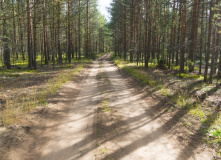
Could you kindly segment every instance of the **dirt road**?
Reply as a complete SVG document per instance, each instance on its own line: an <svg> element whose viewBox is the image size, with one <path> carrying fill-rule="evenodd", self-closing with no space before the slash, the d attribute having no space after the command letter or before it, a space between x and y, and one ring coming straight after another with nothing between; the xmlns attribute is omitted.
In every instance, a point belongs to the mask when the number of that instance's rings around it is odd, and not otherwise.
<svg viewBox="0 0 221 160"><path fill-rule="evenodd" d="M130 160L177 160L200 159L192 154L190 157L186 148L181 145L179 141L175 139L173 134L167 128L167 123L161 122L160 118L157 118L151 110L151 105L153 105L153 100L148 101L144 101L141 94L137 93L133 86L129 85L126 80L119 72L117 68L109 60L109 55L104 55L101 59L94 61L89 71L87 78L78 83L72 82L66 83L56 96L52 98L50 105L51 111L45 112L43 118L35 125L27 127L21 135L27 134L27 138L26 143L22 143L11 149L10 154L7 145L2 153L9 153L2 159L13 160L22 160L26 159L41 160L99 160L103 159L112 160L117 160L121 159ZM28 138L29 135L35 135L30 138Z"/></svg>
<svg viewBox="0 0 221 160"><path fill-rule="evenodd" d="M52 160L85 159L92 159L93 155L94 155L93 150L95 147L95 139L93 135L93 128L94 110L96 106L98 100L98 96L99 92L96 87L96 76L98 72L99 65L96 61L92 66L91 72L89 74L87 78L84 82L84 86L73 104L71 104L71 108L68 114L61 124L58 128L57 131L50 141L48 145L43 149L41 160Z"/></svg>
<svg viewBox="0 0 221 160"><path fill-rule="evenodd" d="M85 81L82 90L73 104L67 116L66 116L50 141L42 150L43 150L40 160L57 160L82 159L86 160L99 159L134 159L179 160L189 159L187 154L179 155L182 151L179 144L173 139L171 135L166 132L160 122L153 119L153 114L146 103L128 87L123 77L119 73L116 67L107 61L107 56L105 56L98 62L94 62L89 75ZM105 104L108 109L109 107L109 112L105 112ZM100 73L101 77L99 81L96 77Z"/></svg>

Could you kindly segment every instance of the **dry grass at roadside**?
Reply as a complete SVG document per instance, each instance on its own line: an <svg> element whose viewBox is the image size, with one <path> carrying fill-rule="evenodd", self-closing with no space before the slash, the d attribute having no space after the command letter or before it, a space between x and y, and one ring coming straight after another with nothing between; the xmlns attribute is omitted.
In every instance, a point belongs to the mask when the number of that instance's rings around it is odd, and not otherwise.
<svg viewBox="0 0 221 160"><path fill-rule="evenodd" d="M5 77L0 77L3 85L0 88L0 96L1 100L0 111L0 125L4 125L6 126L14 124L18 122L25 117L25 115L33 110L37 107L42 107L47 105L47 98L52 95L56 93L59 88L66 82L79 73L90 61L86 61L79 63L75 63L75 65L70 65L70 64L66 66L64 65L58 68L54 71L50 69L44 69L48 72L46 72L42 69L38 71L29 73L28 74L24 73L17 77L9 78L5 80Z"/></svg>

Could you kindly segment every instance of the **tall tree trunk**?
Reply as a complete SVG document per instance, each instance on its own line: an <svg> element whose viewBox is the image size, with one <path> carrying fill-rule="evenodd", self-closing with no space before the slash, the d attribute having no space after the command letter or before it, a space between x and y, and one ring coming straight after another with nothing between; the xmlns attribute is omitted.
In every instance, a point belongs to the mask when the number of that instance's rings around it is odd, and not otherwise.
<svg viewBox="0 0 221 160"><path fill-rule="evenodd" d="M217 27L218 31L217 32L216 47L215 55L214 60L214 69L213 70L215 75L217 72L217 66L218 58L220 47L219 48L220 44L220 35L219 31L221 31L221 29L220 25L218 25L214 27ZM220 11L221 10L216 9L215 12L216 15L218 15L219 15ZM220 0L216 0L216 6L219 6ZM219 21L218 20L217 16L215 18L216 23L217 25Z"/></svg>
<svg viewBox="0 0 221 160"><path fill-rule="evenodd" d="M33 65L33 55L32 46L32 42L31 27L31 13L30 4L30 0L27 0L27 37L28 43L27 41L28 49L28 68L31 69L32 69Z"/></svg>
<svg viewBox="0 0 221 160"><path fill-rule="evenodd" d="M124 10L124 59L126 62L127 56L127 9L126 0L123 2L125 3Z"/></svg>
<svg viewBox="0 0 221 160"><path fill-rule="evenodd" d="M85 55L87 59L89 56L88 47L89 49L88 44L89 46L88 42L89 44L88 39L88 33L89 35L88 28L89 27L88 24L89 24L88 21L88 15L89 11L88 13L89 9L89 2L90 1L86 0L86 19L85 34Z"/></svg>
<svg viewBox="0 0 221 160"><path fill-rule="evenodd" d="M130 34L130 40L131 38L130 43L130 62L133 62L133 53L134 49L133 45L134 41L134 36L133 32L134 28L134 0L132 0L131 5L131 19Z"/></svg>
<svg viewBox="0 0 221 160"><path fill-rule="evenodd" d="M178 46L176 52L176 66L180 65L179 64L179 57L180 47L181 43L180 45L180 39L181 25L181 20L182 10L182 6L180 2L179 7L179 18L178 23L179 21L178 27L177 40L177 44Z"/></svg>
<svg viewBox="0 0 221 160"><path fill-rule="evenodd" d="M156 47L154 46L157 46L157 29L156 31L157 27L157 23L158 11L158 0L156 0L155 3L154 19L154 21L153 33L152 38L152 59L155 59L156 55L155 51L156 53Z"/></svg>
<svg viewBox="0 0 221 160"><path fill-rule="evenodd" d="M206 61L205 59L206 63L204 75L204 82L207 82L208 69L209 65L210 53L211 37L212 27L212 21L214 13L213 11L213 7L214 1L212 0L210 2L210 9L209 24L208 37L207 48Z"/></svg>
<svg viewBox="0 0 221 160"><path fill-rule="evenodd" d="M13 19L13 41L12 45L13 59L13 64L14 66L14 61L15 55L14 57L16 50L16 45L17 47L16 42L16 32L15 17L14 2L14 0L12 0L12 11L13 15L12 13Z"/></svg>
<svg viewBox="0 0 221 160"><path fill-rule="evenodd" d="M213 31L213 42L212 53L211 64L210 75L209 79L209 83L212 84L213 82L212 83L214 72L214 63L215 59L214 61L216 49L216 25L217 25L215 20L215 25Z"/></svg>
<svg viewBox="0 0 221 160"><path fill-rule="evenodd" d="M202 56L203 42L204 27L204 0L202 0L202 5L201 20L201 28L200 43L200 63L199 70L199 74L202 74Z"/></svg>
<svg viewBox="0 0 221 160"><path fill-rule="evenodd" d="M193 72L194 70L194 59L196 47L197 42L198 26L198 11L199 13L198 8L199 8L198 6L198 2L199 4L198 0L194 0L193 9L192 24L192 28L190 36L190 42L191 40L189 54L189 58L191 62L189 65L189 72Z"/></svg>
<svg viewBox="0 0 221 160"><path fill-rule="evenodd" d="M176 36L177 22L176 24L177 19L174 15L174 20L173 24L174 22L173 27L173 45L172 58L172 64L174 64L175 56L175 50ZM178 4L177 2L177 8L175 8L175 15L178 15L177 14Z"/></svg>
<svg viewBox="0 0 221 160"><path fill-rule="evenodd" d="M173 5L173 10L172 21L171 25L172 24L171 30L170 45L169 56L169 60L168 69L170 69L171 65L171 53L173 57L174 53L173 44L174 37L174 33L175 21L175 7L176 5L175 0L174 0Z"/></svg>
<svg viewBox="0 0 221 160"><path fill-rule="evenodd" d="M20 43L19 49L22 55L22 59L24 62L25 58L24 50L23 39L23 29L22 31L23 18L20 16L18 19L18 25L19 39L19 45ZM18 12L20 15L23 11L23 7L20 12L20 8L21 4L20 0L17 0L17 6ZM17 58L18 60L18 57Z"/></svg>
<svg viewBox="0 0 221 160"><path fill-rule="evenodd" d="M36 23L37 25L36 20L36 3L37 5L36 0L34 0L34 10L33 25L33 48L34 46L33 51L34 55L33 56L33 64L35 71L37 69L36 58L37 54L36 56L37 50L37 28Z"/></svg>
<svg viewBox="0 0 221 160"><path fill-rule="evenodd" d="M181 45L180 58L180 73L184 73L184 62L185 50L185 46L186 30L186 0L183 0L183 9L182 14L183 12L182 23L182 29L181 44L182 46Z"/></svg>
<svg viewBox="0 0 221 160"><path fill-rule="evenodd" d="M46 30L46 22L47 24L46 19L46 11L45 6L46 0L43 0L43 35L44 41L43 39L44 43L44 49L45 61L45 65L48 65L48 61L49 57L48 59L47 49L47 45Z"/></svg>
<svg viewBox="0 0 221 160"><path fill-rule="evenodd" d="M148 65L151 53L151 47L152 49L151 44L151 39L152 33L151 35L152 31L151 24L152 20L151 22L152 18L151 17L151 2L153 1L149 0L148 3L148 10L149 14L148 17L149 15L148 20L148 35L147 50L147 56L146 67L148 67Z"/></svg>
<svg viewBox="0 0 221 160"><path fill-rule="evenodd" d="M78 40L79 41L78 44L79 42L78 46L79 44L78 51L79 51L78 54L79 52L78 59L81 59L81 7L80 0L79 1L79 11L78 24L78 29L79 35Z"/></svg>
<svg viewBox="0 0 221 160"><path fill-rule="evenodd" d="M148 47L147 49L147 40L148 36L147 38L148 30L148 11L149 13L148 6L148 0L146 2L145 12L146 10L145 17L145 22L146 20L145 25L145 36L144 40L145 38L144 43L144 50L145 64L145 68L148 68L148 64L147 51Z"/></svg>
<svg viewBox="0 0 221 160"><path fill-rule="evenodd" d="M58 0L57 3L57 41L58 45L57 43L58 47L58 63L61 64L62 64L62 54L61 50L60 37L60 20L61 22L60 17L61 11L60 0Z"/></svg>
<svg viewBox="0 0 221 160"><path fill-rule="evenodd" d="M217 77L220 79L221 77L221 49L219 52L220 55L219 60L219 64Z"/></svg>
<svg viewBox="0 0 221 160"><path fill-rule="evenodd" d="M3 57L4 65L5 65L7 69L11 69L10 53L9 44L9 42L7 30L7 25L5 11L6 13L4 1L2 1L2 9L4 13L3 20L3 40L2 38L3 44Z"/></svg>
<svg viewBox="0 0 221 160"><path fill-rule="evenodd" d="M75 48L75 33L74 20L72 20L72 58L74 58Z"/></svg>
<svg viewBox="0 0 221 160"><path fill-rule="evenodd" d="M55 68L55 58L56 46L55 48L56 44L55 31L55 11L54 7L55 7L53 3L53 9L51 10L53 10L52 25L52 36L51 34L52 40L52 55L53 67L53 71Z"/></svg>
<svg viewBox="0 0 221 160"><path fill-rule="evenodd" d="M68 24L68 62L71 63L71 32L70 17L70 0L68 0L68 18L67 16Z"/></svg>
<svg viewBox="0 0 221 160"><path fill-rule="evenodd" d="M90 2L88 5L89 10L88 8L88 50L89 58L92 58L92 54L91 51L92 53L91 49L92 45L91 42L92 44L91 37L91 29L90 16L91 15L90 10Z"/></svg>
<svg viewBox="0 0 221 160"><path fill-rule="evenodd" d="M220 45L221 47L220 43L217 43L219 47L218 51L216 52L219 52L219 64L217 76L219 78L221 78L221 52ZM218 35L219 39L218 41L220 41L220 36L221 33L217 33L220 34ZM218 26L220 32L221 28L219 25L219 28Z"/></svg>
<svg viewBox="0 0 221 160"><path fill-rule="evenodd" d="M141 23L141 5L140 7L141 3L141 0L138 0L137 7L137 22L138 20L137 25L137 67L139 64L140 59L140 55L141 47L140 49L141 45L141 35L140 37L141 33L140 35L141 31L140 29Z"/></svg>

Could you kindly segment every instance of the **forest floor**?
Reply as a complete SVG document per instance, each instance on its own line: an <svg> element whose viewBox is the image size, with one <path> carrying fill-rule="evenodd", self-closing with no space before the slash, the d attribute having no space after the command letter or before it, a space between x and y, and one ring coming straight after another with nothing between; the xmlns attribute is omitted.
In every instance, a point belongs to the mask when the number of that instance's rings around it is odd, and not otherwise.
<svg viewBox="0 0 221 160"><path fill-rule="evenodd" d="M155 81L148 79L148 83L141 83L142 78L135 78L128 73L129 69L116 68L110 60L110 55L105 55L93 62L90 67L85 69L63 85L54 95L47 97L47 107L43 106L36 109L31 110L24 120L21 120L19 124L11 125L7 128L2 127L0 131L0 159L5 160L12 160L39 159L43 160L78 159L83 159L87 160L94 159L98 160L101 159L144 159L169 160L206 159L210 160L217 158L217 151L202 141L204 135L199 133L200 128L208 129L208 123L204 123L204 126L197 125L190 119L185 119L189 112L181 107L175 107L171 100L177 101L180 106L187 100L181 100L180 94L176 93L173 89L167 88L156 89L149 86L155 86ZM164 78L154 76L162 74L149 72L155 78ZM169 86L174 86L175 82L171 82ZM173 99L173 95L179 96ZM211 119L215 123L216 119ZM208 122L206 115L205 121ZM192 107L191 111L196 108ZM192 129L193 126L198 128Z"/></svg>
<svg viewBox="0 0 221 160"><path fill-rule="evenodd" d="M69 64L56 65L54 69L50 65L48 66L46 65L36 70L28 70L25 68L19 66L15 66L12 70L4 70L5 74L0 75L0 125L6 125L6 126L14 124L16 122L20 121L26 113L31 111L37 107L47 106L47 98L56 93L57 91L64 83L72 78L72 76L77 75L82 69L88 65L91 61L87 60L83 60L80 62L76 62Z"/></svg>

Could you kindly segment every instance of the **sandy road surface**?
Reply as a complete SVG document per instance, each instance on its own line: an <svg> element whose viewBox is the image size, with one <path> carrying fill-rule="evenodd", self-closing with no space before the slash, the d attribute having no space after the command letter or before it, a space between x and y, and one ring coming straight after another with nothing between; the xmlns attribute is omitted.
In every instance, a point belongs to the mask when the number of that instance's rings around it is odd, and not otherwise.
<svg viewBox="0 0 221 160"><path fill-rule="evenodd" d="M93 159L94 155L93 150L95 147L95 139L93 135L93 129L94 109L97 103L98 99L97 93L99 93L96 87L96 77L98 70L99 65L96 61L92 66L92 68L87 78L83 83L85 84L82 89L75 101L72 105L69 113L58 128L57 131L48 144L45 148L42 154L41 160L59 160L80 159Z"/></svg>
<svg viewBox="0 0 221 160"><path fill-rule="evenodd" d="M124 78L119 73L117 69L114 65L107 61L108 56L107 55L103 57L102 67L99 67L99 62L95 61L87 78L84 82L84 85L76 100L72 105L70 110L67 116L61 123L54 135L46 146L42 148L43 152L42 155L37 159L46 160L72 160L114 159L137 160L141 159L150 160L184 160L191 159L181 148L177 141L173 139L171 135L164 130L164 126L158 121L153 119L153 114L147 104L127 86ZM96 133L96 124L95 119L98 102L102 100L103 94L107 94L106 98L109 106L113 111L111 114L113 123L111 124L106 123L104 127L100 130L111 129L102 137L98 144ZM96 78L99 71L105 72L109 81L108 94L100 90L98 86L99 84ZM101 156L96 155L101 146L106 149Z"/></svg>

